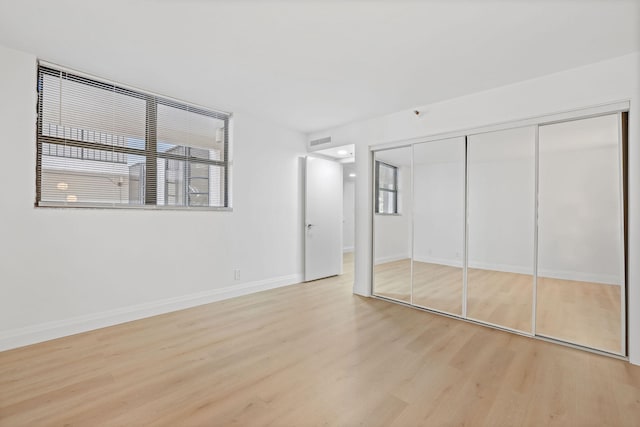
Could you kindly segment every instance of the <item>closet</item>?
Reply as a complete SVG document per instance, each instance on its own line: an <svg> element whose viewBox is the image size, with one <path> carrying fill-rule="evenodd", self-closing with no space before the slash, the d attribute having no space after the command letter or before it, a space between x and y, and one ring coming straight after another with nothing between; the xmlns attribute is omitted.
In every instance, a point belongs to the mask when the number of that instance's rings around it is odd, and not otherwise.
<svg viewBox="0 0 640 427"><path fill-rule="evenodd" d="M626 355L625 306L625 191L626 111L612 111L585 116L522 122L441 139L433 138L400 146L374 150L373 226L374 238L372 291L375 296L530 336L537 336L617 355Z"/></svg>

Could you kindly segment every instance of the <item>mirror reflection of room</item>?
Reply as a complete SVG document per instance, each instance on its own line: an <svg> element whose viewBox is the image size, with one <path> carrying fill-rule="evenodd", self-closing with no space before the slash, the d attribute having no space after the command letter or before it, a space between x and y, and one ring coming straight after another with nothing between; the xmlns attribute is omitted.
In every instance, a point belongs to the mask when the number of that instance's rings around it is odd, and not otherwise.
<svg viewBox="0 0 640 427"><path fill-rule="evenodd" d="M539 207L537 293L537 334L615 353L622 353L621 306L624 279L622 213L622 196L618 117L614 114L598 117L541 126L539 133Z"/></svg>
<svg viewBox="0 0 640 427"><path fill-rule="evenodd" d="M462 315L463 287L465 175L465 137L415 144L413 165L414 175L414 193L413 290L413 304L451 314Z"/></svg>
<svg viewBox="0 0 640 427"><path fill-rule="evenodd" d="M373 290L376 295L409 303L411 302L411 236L412 218L411 195L411 146L374 152L374 173L375 188L374 195L374 283Z"/></svg>
<svg viewBox="0 0 640 427"><path fill-rule="evenodd" d="M468 136L468 261L467 284L467 317L528 333L532 332L533 276L534 249L535 127L523 127Z"/></svg>
<svg viewBox="0 0 640 427"><path fill-rule="evenodd" d="M625 286L623 157L626 131L624 114L609 114L601 116L547 124L519 127L415 144L411 146L375 151L374 224L374 295L528 334L542 336L616 354L625 354Z"/></svg>

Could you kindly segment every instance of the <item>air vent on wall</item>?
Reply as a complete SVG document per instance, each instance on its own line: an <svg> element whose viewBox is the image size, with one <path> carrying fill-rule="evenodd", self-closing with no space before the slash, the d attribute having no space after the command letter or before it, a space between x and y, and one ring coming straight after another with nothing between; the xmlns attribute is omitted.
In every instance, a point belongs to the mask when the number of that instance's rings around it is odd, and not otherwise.
<svg viewBox="0 0 640 427"><path fill-rule="evenodd" d="M325 144L327 144L331 142L331 137L324 137L326 138L322 138L310 141L310 146L315 146Z"/></svg>

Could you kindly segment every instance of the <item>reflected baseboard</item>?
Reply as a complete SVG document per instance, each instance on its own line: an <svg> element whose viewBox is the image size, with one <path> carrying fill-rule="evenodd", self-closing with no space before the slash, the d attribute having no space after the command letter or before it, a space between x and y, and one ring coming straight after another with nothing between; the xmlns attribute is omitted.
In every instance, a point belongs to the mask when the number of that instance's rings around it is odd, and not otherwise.
<svg viewBox="0 0 640 427"><path fill-rule="evenodd" d="M415 256L414 261L432 264L436 264L454 267L462 268L463 264L462 260L453 259L441 258L426 256Z"/></svg>
<svg viewBox="0 0 640 427"><path fill-rule="evenodd" d="M606 285L620 286L621 282L622 282L620 278L614 275L597 274L571 271L549 270L538 270L538 278L547 278L564 280L595 283Z"/></svg>
<svg viewBox="0 0 640 427"><path fill-rule="evenodd" d="M399 254L401 255L395 254L397 255L393 255L384 257L379 257L375 259L375 265L383 264L393 262L404 260L408 260L410 259L410 255L406 254Z"/></svg>
<svg viewBox="0 0 640 427"><path fill-rule="evenodd" d="M621 279L615 275L593 273L564 270L554 270L542 269L538 271L538 277L593 283L617 286L621 285ZM469 268L472 269L529 275L533 274L531 267L505 264L496 264L474 261L469 261ZM427 256L415 256L414 261L423 263L443 265L453 267L462 268L463 264L461 260L446 258L442 258ZM376 265L404 260L409 258L409 255L403 254L377 258L375 263Z"/></svg>
<svg viewBox="0 0 640 427"><path fill-rule="evenodd" d="M469 261L469 268L472 269L495 271L509 273L521 274L528 275L533 275L533 267L513 265L503 264L495 264L473 261Z"/></svg>

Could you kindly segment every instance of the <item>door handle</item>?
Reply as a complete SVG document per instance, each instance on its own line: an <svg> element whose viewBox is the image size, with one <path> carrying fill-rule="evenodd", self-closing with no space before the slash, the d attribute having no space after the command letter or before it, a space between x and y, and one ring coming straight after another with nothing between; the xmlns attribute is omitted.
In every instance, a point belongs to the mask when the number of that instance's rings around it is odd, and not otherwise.
<svg viewBox="0 0 640 427"><path fill-rule="evenodd" d="M314 225L315 224L307 224L307 230L310 230Z"/></svg>

